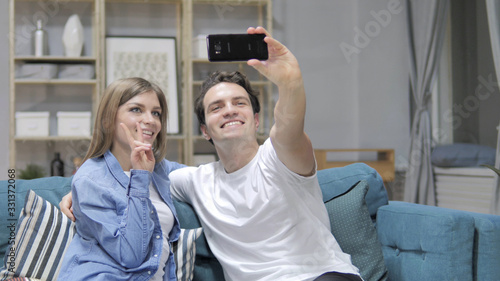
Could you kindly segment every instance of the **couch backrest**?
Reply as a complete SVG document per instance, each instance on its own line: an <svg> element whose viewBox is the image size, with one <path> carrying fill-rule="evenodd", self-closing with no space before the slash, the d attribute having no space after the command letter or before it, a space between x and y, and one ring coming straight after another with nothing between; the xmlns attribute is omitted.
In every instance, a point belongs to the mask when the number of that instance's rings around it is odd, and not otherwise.
<svg viewBox="0 0 500 281"><path fill-rule="evenodd" d="M318 178L323 194L323 198L325 202L348 191L352 186L361 180L366 180L370 187L365 199L369 209L370 215L374 218L379 207L386 204L388 199L387 194L381 177L373 168L361 163L357 163L340 168L334 168L318 171ZM14 219L16 222L23 205L26 194L29 189L35 190L38 195L52 203L53 205L58 206L61 198L71 190L71 183L72 177L48 177L32 180L15 180L15 194L13 194L8 181L0 181L0 210L8 210L9 198L14 199L15 205L15 209L11 217L8 212L1 212L0 219L6 226L9 219ZM206 241L204 234L196 240L196 249L197 255L195 269L195 280L224 280L221 267L211 252ZM202 226L190 205L173 200L174 202L182 228L196 228ZM0 256L4 255L10 234L10 230L5 227L0 229Z"/></svg>

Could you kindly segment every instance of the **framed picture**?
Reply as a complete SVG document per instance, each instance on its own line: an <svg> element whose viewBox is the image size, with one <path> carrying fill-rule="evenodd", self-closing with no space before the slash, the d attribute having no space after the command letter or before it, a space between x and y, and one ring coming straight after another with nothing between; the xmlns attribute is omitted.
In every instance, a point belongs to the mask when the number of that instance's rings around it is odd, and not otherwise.
<svg viewBox="0 0 500 281"><path fill-rule="evenodd" d="M178 78L177 77L176 46L175 38L171 37L108 37L106 40L106 85L120 78L135 77L141 77L158 85L163 91L166 97L169 112L168 117L167 131L170 135L179 133Z"/></svg>

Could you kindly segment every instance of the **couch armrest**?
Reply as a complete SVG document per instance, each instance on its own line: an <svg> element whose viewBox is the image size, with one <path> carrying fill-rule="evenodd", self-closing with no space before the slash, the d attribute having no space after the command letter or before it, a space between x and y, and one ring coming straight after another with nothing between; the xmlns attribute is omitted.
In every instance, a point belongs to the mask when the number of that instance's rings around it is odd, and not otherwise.
<svg viewBox="0 0 500 281"><path fill-rule="evenodd" d="M473 264L473 280L495 280L499 278L500 274L500 216L468 212L474 218L475 224L474 253Z"/></svg>
<svg viewBox="0 0 500 281"><path fill-rule="evenodd" d="M472 280L473 274L474 218L465 212L461 211L403 202L392 201L387 205L379 208L377 216L377 231L382 247L384 257L389 274L389 280Z"/></svg>

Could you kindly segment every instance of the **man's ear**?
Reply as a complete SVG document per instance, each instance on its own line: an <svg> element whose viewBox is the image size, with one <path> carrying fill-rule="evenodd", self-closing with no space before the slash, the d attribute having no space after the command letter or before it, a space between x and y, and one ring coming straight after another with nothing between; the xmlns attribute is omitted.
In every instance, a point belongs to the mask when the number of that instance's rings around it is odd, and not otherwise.
<svg viewBox="0 0 500 281"><path fill-rule="evenodd" d="M207 141L211 139L211 138L207 132L207 128L206 125L200 125L200 129L202 133L203 136Z"/></svg>

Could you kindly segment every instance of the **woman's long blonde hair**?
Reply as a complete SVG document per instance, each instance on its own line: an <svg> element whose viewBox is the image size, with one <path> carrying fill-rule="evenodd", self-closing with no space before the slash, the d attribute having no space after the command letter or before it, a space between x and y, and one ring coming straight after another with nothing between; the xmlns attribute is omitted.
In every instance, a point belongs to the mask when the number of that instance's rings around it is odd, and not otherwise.
<svg viewBox="0 0 500 281"><path fill-rule="evenodd" d="M100 101L94 125L93 134L89 148L82 162L82 163L91 158L102 156L107 150L111 149L115 132L115 123L118 107L122 105L137 95L147 92L154 92L157 96L162 110L160 119L162 128L158 134L153 145L153 150L157 164L166 157L167 147L166 148L167 134L167 119L168 111L166 99L164 94L160 87L142 78L134 77L116 80L106 88L105 92Z"/></svg>

